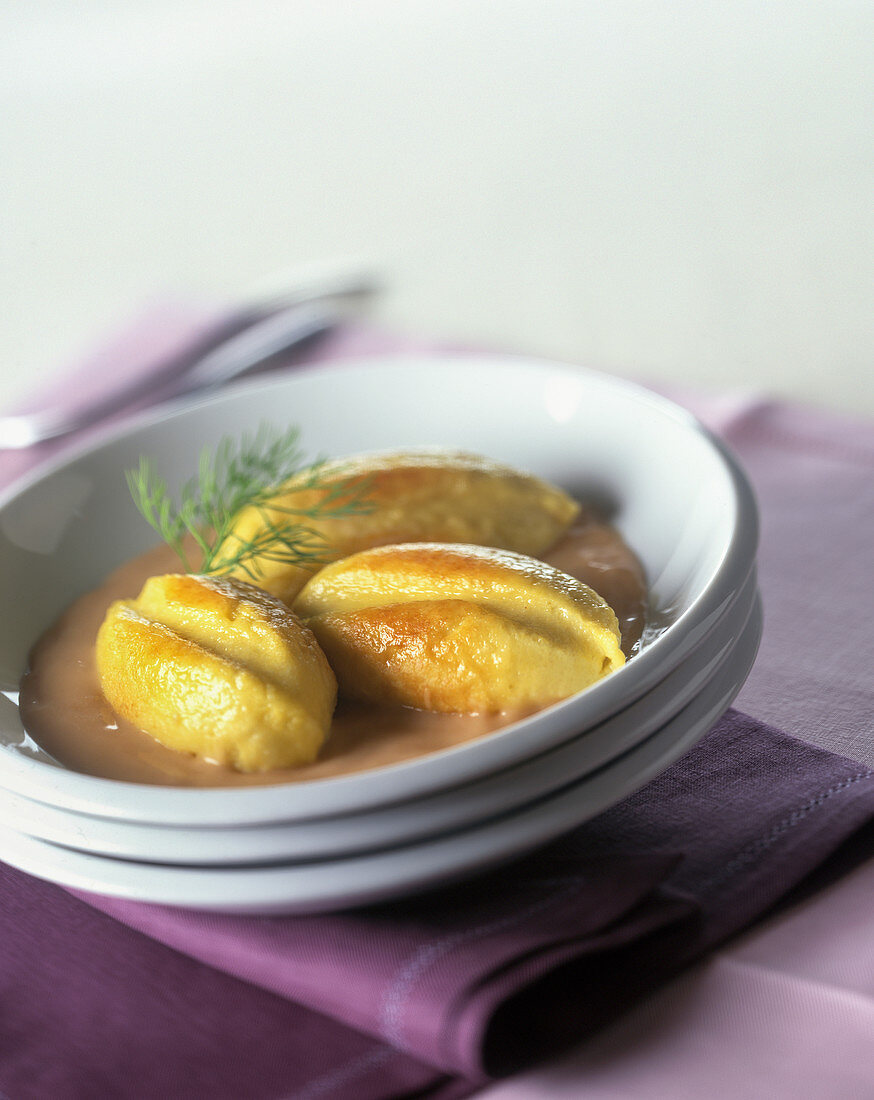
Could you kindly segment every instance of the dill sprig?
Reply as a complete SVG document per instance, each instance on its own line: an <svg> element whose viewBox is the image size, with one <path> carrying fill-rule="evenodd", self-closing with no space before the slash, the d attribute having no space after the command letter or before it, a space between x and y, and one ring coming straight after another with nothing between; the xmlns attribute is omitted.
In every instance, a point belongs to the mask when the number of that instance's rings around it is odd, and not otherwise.
<svg viewBox="0 0 874 1100"><path fill-rule="evenodd" d="M138 469L127 471L126 478L135 506L159 535L179 556L187 573L195 570L185 546L193 540L202 555L195 568L202 573L226 573L239 568L256 582L262 574L262 561L303 566L324 563L330 551L325 538L309 524L322 519L369 512L367 482L338 480L336 467L324 475L324 459L305 464L297 427L281 431L270 425L261 425L254 435L244 435L239 443L224 437L213 451L204 448L200 456L197 475L184 484L176 501L150 459L142 457ZM285 483L294 476L294 490L320 490L304 507L281 506L276 499ZM232 531L240 510L251 506L259 510L262 522L252 538L243 538Z"/></svg>

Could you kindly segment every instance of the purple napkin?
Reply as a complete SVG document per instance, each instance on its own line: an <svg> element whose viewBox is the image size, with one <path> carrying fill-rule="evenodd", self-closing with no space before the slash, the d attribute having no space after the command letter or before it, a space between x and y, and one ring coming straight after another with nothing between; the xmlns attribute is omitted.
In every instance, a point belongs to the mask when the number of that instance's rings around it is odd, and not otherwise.
<svg viewBox="0 0 874 1100"><path fill-rule="evenodd" d="M343 1022L435 1066L476 1080L516 1068L603 1022L639 994L767 910L874 815L874 772L792 740L736 712L730 712L703 742L642 791L560 840L507 868L430 895L346 914L276 919L206 915L109 899L89 899L101 910L187 954Z"/></svg>
<svg viewBox="0 0 874 1100"><path fill-rule="evenodd" d="M552 845L516 863L469 882L411 899L342 914L289 918L255 918L207 914L80 896L0 867L0 1094L68 1100L95 1097L326 1098L451 1097L468 1095L489 1078L529 1064L600 1026L671 975L772 908L801 884L813 885L850 841L871 852L874 788L870 770L732 710L698 746L640 792ZM809 586L803 573L787 578L785 556L799 556L783 537L790 520L769 526L770 507L792 514L785 493L793 468L780 462L780 439L758 433L754 453L765 520L762 584L790 632L776 648L783 655L796 644ZM865 711L844 696L845 715L837 711L829 623L820 659L799 654L796 676L841 736L862 736ZM379 334L343 333L321 351L324 358L393 346ZM831 498L851 475L820 454L828 468ZM808 468L794 498L813 523L813 500L800 500L812 483ZM730 413L723 420L742 442L750 419ZM854 598L862 618L867 589Z"/></svg>
<svg viewBox="0 0 874 1100"><path fill-rule="evenodd" d="M520 862L462 885L417 898L343 914L289 918L212 915L92 897L86 901L8 868L1 874L0 1085L8 1095L76 1100L101 1095L136 1098L173 1096L334 1098L445 1097L469 1095L483 1081L531 1063L594 1029L734 931L766 912L874 817L873 772L789 737L733 711L700 744L645 789L566 837Z"/></svg>

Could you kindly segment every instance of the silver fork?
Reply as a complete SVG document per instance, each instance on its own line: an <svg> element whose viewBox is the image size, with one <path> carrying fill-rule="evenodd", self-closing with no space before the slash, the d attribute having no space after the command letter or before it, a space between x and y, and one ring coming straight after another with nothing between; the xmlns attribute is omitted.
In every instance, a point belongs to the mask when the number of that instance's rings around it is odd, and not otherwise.
<svg viewBox="0 0 874 1100"><path fill-rule="evenodd" d="M188 394L212 390L264 364L267 360L331 329L351 316L360 303L374 294L379 286L373 277L361 275L333 280L279 295L236 311L233 318L204 342L203 337L159 365L147 377L125 382L86 406L70 410L52 408L16 415L0 416L0 450L18 450L77 431L146 397L161 402Z"/></svg>

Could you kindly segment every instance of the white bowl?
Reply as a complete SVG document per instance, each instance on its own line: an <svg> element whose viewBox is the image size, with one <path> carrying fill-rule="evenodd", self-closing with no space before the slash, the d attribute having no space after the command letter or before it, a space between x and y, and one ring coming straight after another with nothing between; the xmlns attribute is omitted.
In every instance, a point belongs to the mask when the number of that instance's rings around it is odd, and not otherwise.
<svg viewBox="0 0 874 1100"><path fill-rule="evenodd" d="M736 648L741 638L752 644L748 623L758 612L759 601L754 572L729 612L689 658L641 698L594 727L542 753L470 783L418 799L363 812L315 820L233 828L159 825L96 816L45 804L7 790L0 802L0 825L74 849L122 858L174 864L211 865L282 862L331 859L404 845L473 825L542 797L597 770L631 750L668 723L737 658Z"/></svg>
<svg viewBox="0 0 874 1100"><path fill-rule="evenodd" d="M174 866L117 859L67 849L0 825L0 847L7 862L25 871L72 888L139 901L225 912L267 913L301 913L327 911L394 898L466 877L530 851L606 810L658 774L697 742L726 710L749 674L761 632L761 608L757 601L746 627L720 670L679 714L644 742L601 769L515 810L461 831L396 848L337 859L285 865L211 868Z"/></svg>
<svg viewBox="0 0 874 1100"><path fill-rule="evenodd" d="M378 808L470 782L546 751L640 699L695 651L730 608L753 568L757 537L756 507L747 480L724 448L686 412L639 387L583 369L521 359L405 356L360 361L299 371L284 380L254 383L176 410L150 414L52 468L0 502L0 623L0 689L9 695L0 708L0 787L56 806L143 823L227 827L317 819ZM122 472L138 463L141 454L153 455L172 484L179 484L194 470L200 450L266 421L300 424L308 452L338 455L397 447L432 445L473 450L546 476L582 498L593 496L613 504L612 520L644 560L661 633L624 668L586 691L527 720L460 747L398 765L336 779L236 790L189 790L123 783L73 773L36 750L24 733L12 700L33 642L72 599L97 584L110 569L152 544L153 536L131 506Z"/></svg>

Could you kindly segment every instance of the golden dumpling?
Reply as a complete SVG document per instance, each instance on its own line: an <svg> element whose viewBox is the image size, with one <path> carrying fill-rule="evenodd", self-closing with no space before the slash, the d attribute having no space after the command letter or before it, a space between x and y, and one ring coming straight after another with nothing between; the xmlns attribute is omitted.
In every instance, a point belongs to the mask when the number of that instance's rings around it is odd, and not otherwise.
<svg viewBox="0 0 874 1100"><path fill-rule="evenodd" d="M373 702L401 704L429 710L461 713L534 710L572 695L624 664L616 615L591 588L544 563L515 553L469 545L414 543L369 549L327 566L310 580L293 606L319 640L337 676L342 695Z"/></svg>
<svg viewBox="0 0 874 1100"><path fill-rule="evenodd" d="M137 599L116 601L110 606L97 637L96 660L103 693L116 712L169 748L228 765L245 773L311 763L326 737L336 700L336 680L312 633L279 600L249 584L226 578L170 574L149 579Z"/></svg>
<svg viewBox="0 0 874 1100"><path fill-rule="evenodd" d="M577 503L560 489L536 477L471 454L440 451L382 453L328 463L319 468L319 488L305 488L306 474L291 481L275 496L272 507L252 507L242 510L223 549L230 553L242 541L252 541L271 524L282 522L297 510L305 512L327 500L331 489L345 482L352 488L363 486L367 510L344 516L300 520L324 539L326 562L378 545L416 541L464 543L498 547L530 555L540 555L564 533L580 511ZM290 602L312 575L312 570L271 560L268 553L254 560L255 583Z"/></svg>

